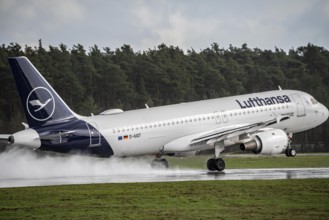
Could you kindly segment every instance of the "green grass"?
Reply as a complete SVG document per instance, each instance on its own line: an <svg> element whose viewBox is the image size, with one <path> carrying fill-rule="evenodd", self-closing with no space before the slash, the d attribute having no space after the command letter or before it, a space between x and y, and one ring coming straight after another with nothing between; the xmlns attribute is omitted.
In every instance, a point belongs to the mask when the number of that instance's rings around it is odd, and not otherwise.
<svg viewBox="0 0 329 220"><path fill-rule="evenodd" d="M235 158L230 157L224 158L226 165L226 169L232 169L255 168L302 168L309 167L307 168L320 167L329 167L329 156L325 155L309 156L298 155L292 158L293 157L278 156L274 157L254 156L247 156ZM198 156L200 157L178 158L167 158L171 167L176 168L187 168L206 169L206 160L212 156Z"/></svg>
<svg viewBox="0 0 329 220"><path fill-rule="evenodd" d="M329 179L308 179L306 180L282 180L260 181L217 181L153 183L105 184L60 186L0 189L0 219L123 219L329 219Z"/></svg>

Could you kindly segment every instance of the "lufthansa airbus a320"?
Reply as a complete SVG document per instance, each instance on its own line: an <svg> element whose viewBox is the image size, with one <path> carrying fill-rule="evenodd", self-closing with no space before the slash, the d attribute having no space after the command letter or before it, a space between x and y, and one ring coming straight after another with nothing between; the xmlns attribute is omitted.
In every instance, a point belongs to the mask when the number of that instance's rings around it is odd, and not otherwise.
<svg viewBox="0 0 329 220"><path fill-rule="evenodd" d="M25 129L10 135L1 135L1 140L8 140L8 145L65 153L76 152L95 155L102 157L127 157L147 155L154 155L156 159L152 162L168 167L168 162L161 155L180 156L195 155L201 152L212 150L215 156L207 161L207 168L212 171L221 171L225 169L225 164L221 152L226 148L236 144L240 145L241 150L254 152L255 154L270 155L284 153L288 156L296 156L296 151L289 146L293 133L304 131L315 127L326 121L328 117L328 109L313 97L305 92L293 90L277 90L180 104L126 111L119 109L111 109L94 116L84 117L73 112L26 57L9 58L9 62L18 90L27 121Z"/></svg>

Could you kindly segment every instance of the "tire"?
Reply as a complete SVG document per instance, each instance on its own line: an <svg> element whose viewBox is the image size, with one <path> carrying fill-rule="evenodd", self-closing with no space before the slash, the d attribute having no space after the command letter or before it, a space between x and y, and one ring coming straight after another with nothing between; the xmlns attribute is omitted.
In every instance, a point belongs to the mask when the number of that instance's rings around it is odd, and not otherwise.
<svg viewBox="0 0 329 220"><path fill-rule="evenodd" d="M155 169L167 169L169 168L169 164L167 160L165 159L154 159L151 163L151 167Z"/></svg>
<svg viewBox="0 0 329 220"><path fill-rule="evenodd" d="M292 150L287 148L285 151L286 156L288 157L292 156L290 154L290 150Z"/></svg>
<svg viewBox="0 0 329 220"><path fill-rule="evenodd" d="M225 162L222 158L218 158L215 160L216 170L221 171L223 171L225 168Z"/></svg>
<svg viewBox="0 0 329 220"><path fill-rule="evenodd" d="M296 150L292 149L289 150L290 157L295 157L297 154Z"/></svg>
<svg viewBox="0 0 329 220"><path fill-rule="evenodd" d="M208 160L207 163L207 167L209 171L215 171L216 169L215 160L216 159L212 158Z"/></svg>
<svg viewBox="0 0 329 220"><path fill-rule="evenodd" d="M163 168L168 169L169 168L169 164L167 160L165 159L160 159L160 163Z"/></svg>

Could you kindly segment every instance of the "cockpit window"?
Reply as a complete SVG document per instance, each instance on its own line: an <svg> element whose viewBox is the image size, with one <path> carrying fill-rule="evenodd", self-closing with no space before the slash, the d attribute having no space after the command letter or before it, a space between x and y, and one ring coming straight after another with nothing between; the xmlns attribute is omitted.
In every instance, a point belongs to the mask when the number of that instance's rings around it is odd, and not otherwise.
<svg viewBox="0 0 329 220"><path fill-rule="evenodd" d="M310 100L311 100L312 104L315 104L313 105L318 104L318 101L314 98L312 97Z"/></svg>

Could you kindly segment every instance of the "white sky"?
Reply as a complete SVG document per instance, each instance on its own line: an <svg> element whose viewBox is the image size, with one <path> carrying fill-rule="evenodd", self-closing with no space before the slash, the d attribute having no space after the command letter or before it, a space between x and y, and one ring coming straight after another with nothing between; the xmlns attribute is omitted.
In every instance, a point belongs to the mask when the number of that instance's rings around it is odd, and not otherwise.
<svg viewBox="0 0 329 220"><path fill-rule="evenodd" d="M152 49L163 43L175 46L185 50L193 48L196 52L207 48L214 42L218 43L221 48L226 48L231 44L238 47L245 43L251 48L269 49L274 50L275 46L286 51L301 46L305 46L310 43L329 49L329 0L176 0L56 0L0 0L0 44L8 44L13 41L22 45L34 46L38 44L38 40L42 39L44 47L48 45L57 46L62 42L70 48L75 44L81 44L87 49L95 44L100 47L109 47L113 50L125 44L130 45L135 51Z"/></svg>

